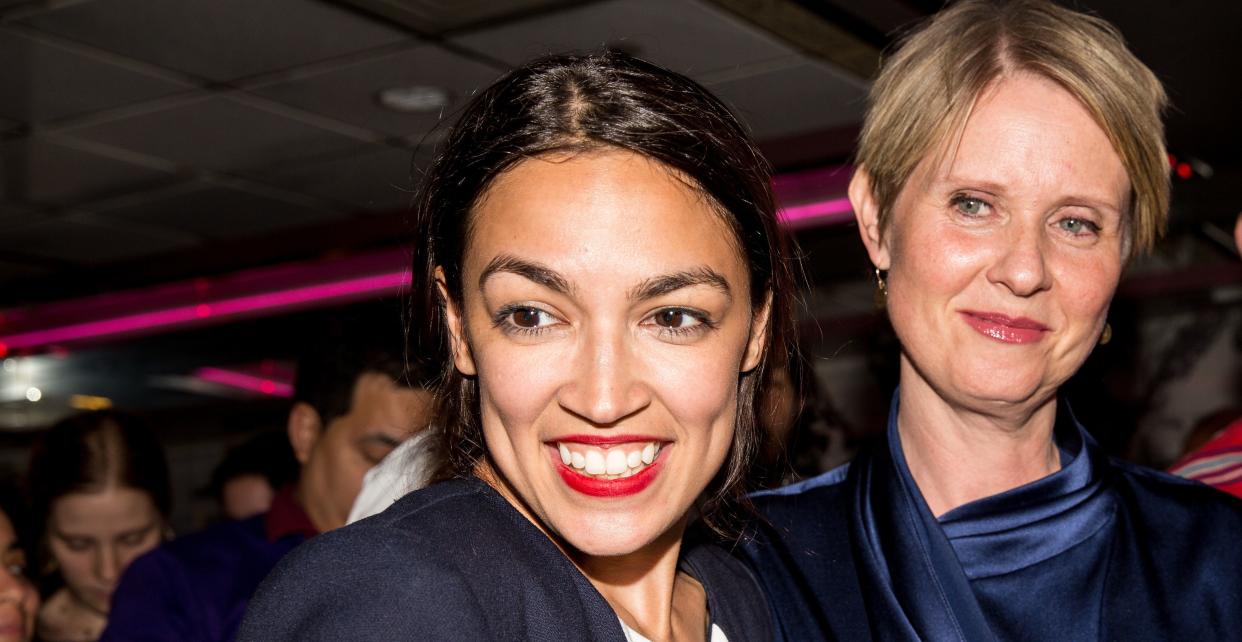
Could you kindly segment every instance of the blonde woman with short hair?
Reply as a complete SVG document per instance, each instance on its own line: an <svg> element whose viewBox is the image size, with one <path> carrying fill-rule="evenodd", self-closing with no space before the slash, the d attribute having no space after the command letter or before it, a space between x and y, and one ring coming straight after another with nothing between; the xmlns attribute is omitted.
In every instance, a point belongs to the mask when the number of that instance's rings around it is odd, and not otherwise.
<svg viewBox="0 0 1242 642"><path fill-rule="evenodd" d="M1059 390L1098 344L1108 340L1107 311L1128 259L1150 248L1166 223L1169 188L1160 116L1166 97L1154 75L1127 50L1118 32L1104 21L1042 1L995 2L972 0L953 4L911 35L887 63L873 87L849 196L900 346L900 390L893 395L886 441L840 470L765 495L757 500L770 521L748 548L786 639L972 640L1242 640L1242 555L1236 541L1242 530L1242 504L1207 487L1109 459L1077 420Z"/></svg>

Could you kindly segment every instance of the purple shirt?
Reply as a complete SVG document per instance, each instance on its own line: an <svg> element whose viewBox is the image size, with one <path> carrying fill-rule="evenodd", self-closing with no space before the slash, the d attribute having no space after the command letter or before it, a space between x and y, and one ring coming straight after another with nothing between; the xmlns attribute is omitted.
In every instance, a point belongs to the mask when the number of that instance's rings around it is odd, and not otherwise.
<svg viewBox="0 0 1242 642"><path fill-rule="evenodd" d="M247 519L219 524L199 532L165 543L134 561L125 572L113 596L107 627L100 641L149 642L216 642L233 640L254 590L283 556L316 532L305 512L295 500L292 487L287 487L277 494L269 513Z"/></svg>

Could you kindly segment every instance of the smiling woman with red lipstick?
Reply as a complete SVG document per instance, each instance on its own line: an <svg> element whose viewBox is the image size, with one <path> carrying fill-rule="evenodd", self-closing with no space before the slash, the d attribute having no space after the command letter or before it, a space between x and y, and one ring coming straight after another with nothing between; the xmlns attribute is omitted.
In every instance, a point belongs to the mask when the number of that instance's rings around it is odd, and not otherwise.
<svg viewBox="0 0 1242 642"><path fill-rule="evenodd" d="M1169 188L1160 115L1165 99L1157 78L1130 53L1111 24L1040 0L956 2L907 38L874 83L849 195L900 345L900 393L893 396L886 441L839 470L768 494L756 502L771 522L748 549L767 588L782 631L791 639L976 640L1139 640L1242 639L1242 555L1236 541L1242 526L1240 504L1207 488L1109 459L1074 418L1058 390L1109 332L1105 318L1125 262L1151 246L1166 221Z"/></svg>
<svg viewBox="0 0 1242 642"><path fill-rule="evenodd" d="M245 640L367 639L574 640L767 640L773 631L764 599L746 566L706 540L731 533L745 500L743 484L759 439L755 411L763 394L764 371L774 352L790 350L792 272L776 222L768 167L741 126L721 103L691 80L622 54L550 57L514 71L471 100L431 169L416 204L420 231L414 259L415 344L446 365L435 425L442 429L446 480L409 495L378 516L319 537L288 556L253 600L240 637Z"/></svg>

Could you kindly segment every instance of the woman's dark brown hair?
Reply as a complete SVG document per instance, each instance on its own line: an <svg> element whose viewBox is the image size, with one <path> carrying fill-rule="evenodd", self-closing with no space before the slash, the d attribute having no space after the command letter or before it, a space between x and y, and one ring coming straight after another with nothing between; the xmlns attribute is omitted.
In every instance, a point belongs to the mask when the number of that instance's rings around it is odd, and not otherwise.
<svg viewBox="0 0 1242 642"><path fill-rule="evenodd" d="M94 493L113 487L131 488L147 493L158 512L167 521L171 507L171 498L168 467L162 446L149 428L135 417L114 411L101 411L79 414L58 422L42 435L32 449L27 479L27 489L36 529L44 529L53 504L60 497L73 493Z"/></svg>
<svg viewBox="0 0 1242 642"><path fill-rule="evenodd" d="M413 263L411 343L415 357L443 365L435 424L442 431L446 468L441 477L469 475L486 452L481 433L476 381L457 372L451 363L444 309L435 281L435 268L442 268L449 297L461 304L463 253L470 233L472 209L497 177L522 160L551 153L621 149L661 162L707 197L737 238L750 278L752 308L757 310L771 297L765 356L756 369L739 377L738 415L734 440L727 462L709 486L701 509L704 522L719 533L732 532L729 519L744 502L745 482L760 437L754 416L774 353L788 350L794 340L791 298L795 280L786 240L777 224L769 166L744 128L721 102L693 80L624 54L611 52L595 55L560 55L537 60L508 74L471 99L427 174L415 203L417 231Z"/></svg>

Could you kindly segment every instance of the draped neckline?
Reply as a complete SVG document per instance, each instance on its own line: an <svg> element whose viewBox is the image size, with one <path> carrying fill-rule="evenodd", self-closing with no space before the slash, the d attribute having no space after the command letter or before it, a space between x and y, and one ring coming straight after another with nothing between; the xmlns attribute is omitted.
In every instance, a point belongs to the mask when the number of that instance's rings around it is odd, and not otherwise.
<svg viewBox="0 0 1242 642"><path fill-rule="evenodd" d="M1103 482L1104 456L1064 403L1059 403L1055 435L1062 459L1062 469L1034 482L953 509L936 520L909 472L897 429L900 390L893 394L885 445L856 460L848 473L855 481L853 501L858 521L854 525L854 538L861 561L864 590L884 605L890 616L872 619L872 625L882 638L944 640L984 640L995 639L971 586L971 580L995 576L1032 566L1073 548L1109 523L1115 510L1115 501Z"/></svg>
<svg viewBox="0 0 1242 642"><path fill-rule="evenodd" d="M1059 403L1054 438L1061 456L1062 467L1059 471L1016 488L962 505L943 514L937 520L954 549L968 579L973 580L1010 573L1054 557L1084 541L1108 523L1115 509L1115 502L1110 501L1099 478L1099 469L1092 460L1089 436L1077 422L1067 404ZM889 439L899 472L913 485L896 432L895 407Z"/></svg>

